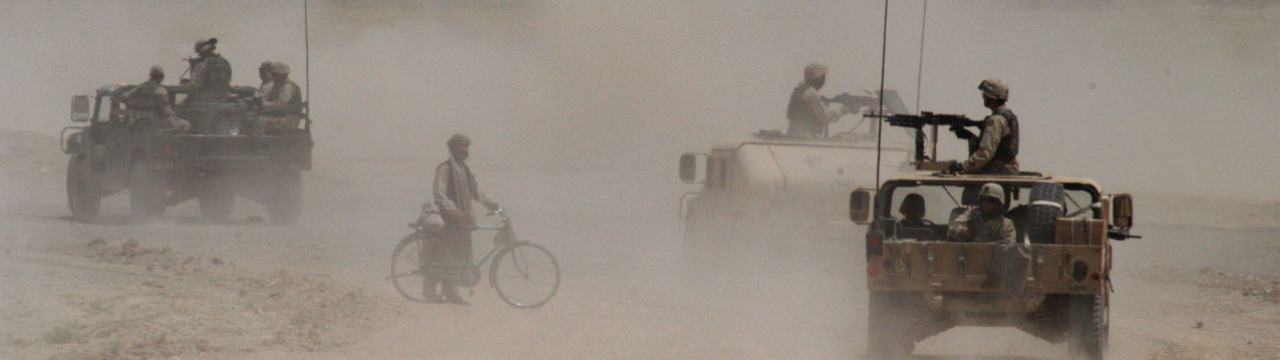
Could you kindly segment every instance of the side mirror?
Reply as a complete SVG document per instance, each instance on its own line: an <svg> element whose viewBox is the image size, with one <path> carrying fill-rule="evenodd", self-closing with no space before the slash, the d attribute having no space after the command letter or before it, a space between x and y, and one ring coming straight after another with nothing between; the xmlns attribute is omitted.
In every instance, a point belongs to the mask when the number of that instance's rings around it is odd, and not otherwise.
<svg viewBox="0 0 1280 360"><path fill-rule="evenodd" d="M851 193L849 203L849 216L851 221L858 224L864 225L869 223L869 219L871 212L872 195L870 190L865 189L857 189Z"/></svg>
<svg viewBox="0 0 1280 360"><path fill-rule="evenodd" d="M1129 194L1114 194L1112 197L1112 223L1115 227L1123 229L1128 229L1132 227L1133 223L1133 197Z"/></svg>
<svg viewBox="0 0 1280 360"><path fill-rule="evenodd" d="M83 95L77 95L72 97L71 110L71 122L86 122L91 118L92 100L89 96Z"/></svg>
<svg viewBox="0 0 1280 360"><path fill-rule="evenodd" d="M679 162L679 174L680 178L683 182L692 184L697 183L696 179L697 173L697 153L685 153L681 155Z"/></svg>

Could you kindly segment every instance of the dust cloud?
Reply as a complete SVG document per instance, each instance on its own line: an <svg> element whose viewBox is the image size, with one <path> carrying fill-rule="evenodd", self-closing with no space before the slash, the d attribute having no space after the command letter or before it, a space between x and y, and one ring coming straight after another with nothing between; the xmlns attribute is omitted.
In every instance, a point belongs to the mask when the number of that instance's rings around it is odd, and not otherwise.
<svg viewBox="0 0 1280 360"><path fill-rule="evenodd" d="M471 160L484 189L516 212L522 232L554 249L570 275L597 286L592 292L639 293L624 297L647 308L621 318L640 322L655 311L676 318L716 315L712 324L640 325L644 329L721 343L710 350L680 342L670 351L644 350L639 357L789 357L788 347L805 343L810 359L861 351L864 342L863 295L860 259L849 244L815 250L822 274L806 279L802 266L778 276L761 275L746 286L770 295L718 309L683 304L698 291L669 286L681 263L676 199L691 188L676 179L676 156L763 129L785 128L785 101L806 63L820 61L832 68L825 91L859 93L879 87L884 3L873 1L742 2L738 1L310 1L310 76L306 75L302 1L7 1L0 4L0 96L6 100L0 128L55 135L67 122L67 99L107 84L141 82L151 64L165 66L169 83L177 82L196 38L215 37L235 70L233 84L257 86L256 65L265 60L291 63L293 79L308 90L316 144L315 171L306 175L309 203L301 235L275 229L260 236L291 239L245 252L246 263L287 264L381 288L386 254L429 191L429 172L447 156L443 141L460 131L475 139ZM923 36L923 73L918 73L923 1L890 2L885 87L899 90L908 106L944 113L984 115L976 85L984 78L1001 78L1011 85L1010 104L1023 123L1023 169L1095 178L1110 191L1280 201L1280 196L1262 186L1280 177L1274 162L1280 105L1280 6L1268 1L930 1ZM585 338L607 343L615 327L595 323L573 331ZM628 340L643 347L664 346L659 334L629 334ZM607 315L611 308L596 305L572 314L587 317ZM65 213L59 198L47 200L50 218ZM797 288L818 300L784 294ZM943 153L957 158L963 150L949 146ZM813 329L779 319L811 321ZM198 244L191 250L216 250L216 245ZM3 200L16 203L25 197L8 194Z"/></svg>

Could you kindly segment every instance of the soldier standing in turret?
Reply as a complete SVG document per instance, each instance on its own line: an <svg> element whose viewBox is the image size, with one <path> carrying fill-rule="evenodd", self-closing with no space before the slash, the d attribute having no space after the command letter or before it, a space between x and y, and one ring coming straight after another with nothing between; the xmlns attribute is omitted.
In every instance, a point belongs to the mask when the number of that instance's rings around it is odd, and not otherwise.
<svg viewBox="0 0 1280 360"><path fill-rule="evenodd" d="M191 80L190 85L192 90L186 101L201 102L225 101L229 95L232 68L229 62L219 54L215 52L217 43L216 38L198 40L194 45L198 58L191 60Z"/></svg>
<svg viewBox="0 0 1280 360"><path fill-rule="evenodd" d="M850 109L843 106L837 109L828 108L823 102L819 91L825 84L828 67L819 63L811 63L804 68L804 79L794 89L791 95L787 111L789 125L786 135L789 137L811 139L822 138L826 136L825 131L827 125L835 122L843 115L849 113Z"/></svg>
<svg viewBox="0 0 1280 360"><path fill-rule="evenodd" d="M968 160L952 164L950 171L958 173L967 173L1013 175L1018 174L1019 170L1017 159L1019 148L1019 137L1020 129L1017 117L1005 104L1008 100L1009 90L1007 85L999 80L992 79L982 81L978 88L982 93L984 106L992 110L992 114L984 118L980 136L975 136L966 130L956 129L956 136L970 141L971 154Z"/></svg>

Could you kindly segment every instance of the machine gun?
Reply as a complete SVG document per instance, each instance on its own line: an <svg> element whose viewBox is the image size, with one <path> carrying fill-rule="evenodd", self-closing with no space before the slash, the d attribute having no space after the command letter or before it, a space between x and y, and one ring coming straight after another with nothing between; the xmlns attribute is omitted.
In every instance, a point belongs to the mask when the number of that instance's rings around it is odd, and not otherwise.
<svg viewBox="0 0 1280 360"><path fill-rule="evenodd" d="M862 108L875 108L879 103L879 99L869 92L867 96L862 96L852 95L846 91L840 94L832 97L821 97L821 101L826 105L833 103L838 103L849 109L850 113L859 113ZM829 124L824 124L822 138L827 138L831 136L828 132L827 128ZM897 93L893 92L892 96L896 99Z"/></svg>
<svg viewBox="0 0 1280 360"><path fill-rule="evenodd" d="M975 134L964 128L971 127L979 128L983 122L970 119L963 115L947 114L936 114L932 112L922 112L919 115L896 114L890 115L866 115L866 117L884 119L891 126L911 128L916 130L915 143L915 161L917 170L946 171L950 168L951 162L937 162L937 138L939 126L948 126L959 138L969 140L970 155L975 149ZM924 129L926 125L931 126L931 152L930 156L925 156L925 140Z"/></svg>
<svg viewBox="0 0 1280 360"><path fill-rule="evenodd" d="M823 104L839 103L856 112L863 107L875 107L878 103L878 99L873 96L856 96L845 92L833 97L822 97Z"/></svg>

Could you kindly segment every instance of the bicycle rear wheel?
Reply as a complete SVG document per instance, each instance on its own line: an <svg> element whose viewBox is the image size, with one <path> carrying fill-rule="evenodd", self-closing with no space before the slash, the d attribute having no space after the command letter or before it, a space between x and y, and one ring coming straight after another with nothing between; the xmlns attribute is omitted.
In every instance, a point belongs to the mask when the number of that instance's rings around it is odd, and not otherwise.
<svg viewBox="0 0 1280 360"><path fill-rule="evenodd" d="M412 301L424 301L424 293L429 292L434 294L434 284L429 284L429 279L424 275L423 257L426 253L422 247L427 242L416 233L407 236L399 242L392 253L392 271L390 279L398 292L405 298Z"/></svg>
<svg viewBox="0 0 1280 360"><path fill-rule="evenodd" d="M504 302L516 308L534 308L542 306L556 294L560 281L560 273L557 260L550 252L540 245L521 241L505 247L495 258L490 267L490 283Z"/></svg>

